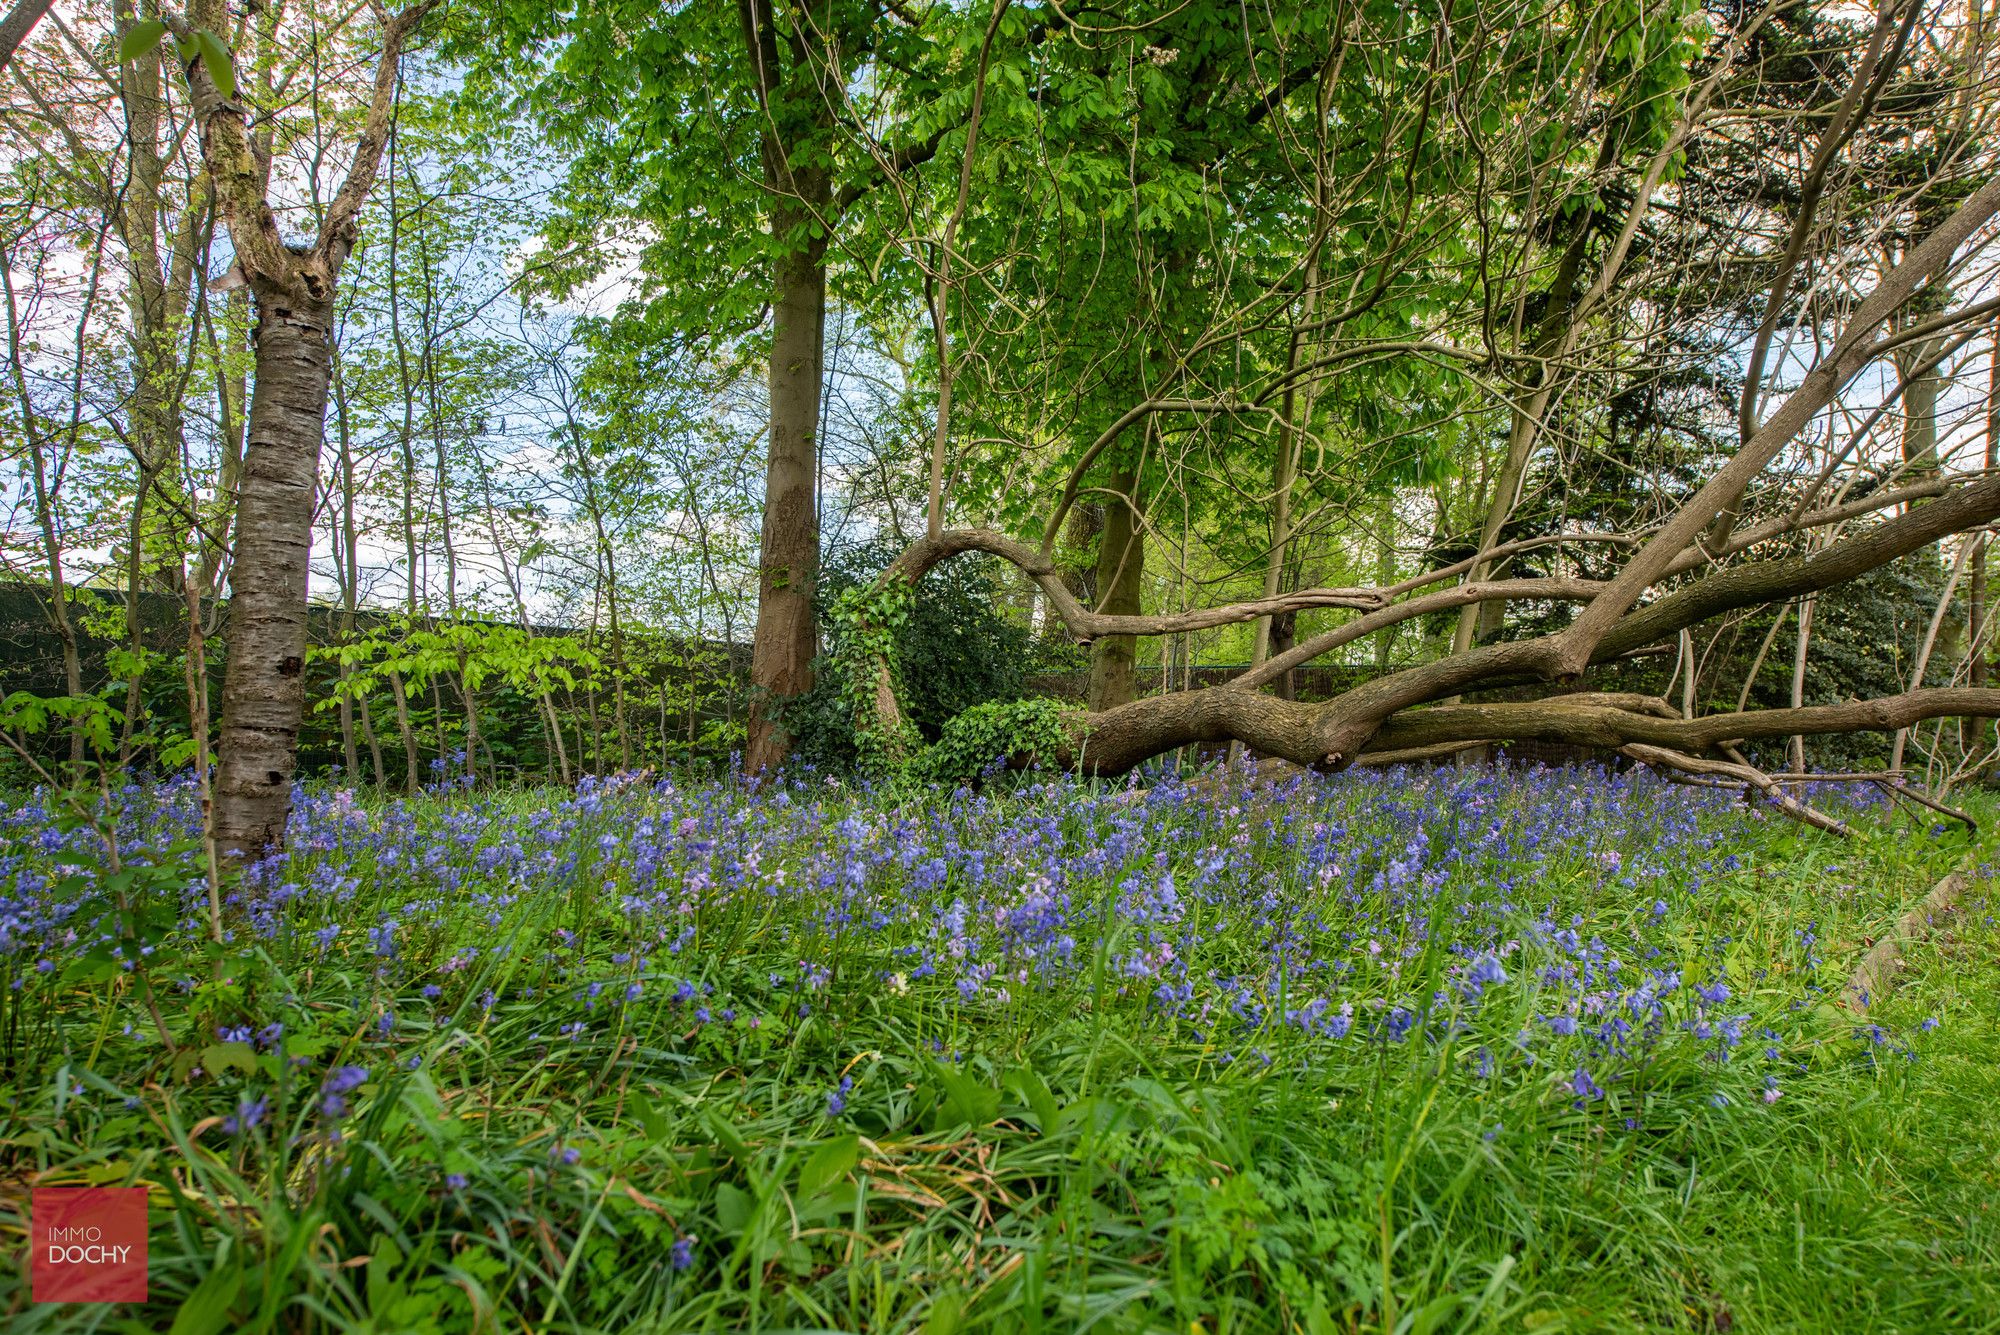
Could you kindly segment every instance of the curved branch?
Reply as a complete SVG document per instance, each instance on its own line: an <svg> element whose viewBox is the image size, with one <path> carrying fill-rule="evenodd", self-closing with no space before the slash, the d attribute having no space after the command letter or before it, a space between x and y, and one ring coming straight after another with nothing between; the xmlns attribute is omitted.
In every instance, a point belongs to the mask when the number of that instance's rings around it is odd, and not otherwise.
<svg viewBox="0 0 2000 1335"><path fill-rule="evenodd" d="M1046 525L1041 550L1044 559L1051 554L1063 522L1076 500L1083 476L1098 457L1132 425L1155 413L1166 412L1185 412L1201 414L1221 414L1248 410L1250 406L1233 400L1152 399L1133 406L1100 433L1072 468L1060 498Z"/></svg>
<svg viewBox="0 0 2000 1335"><path fill-rule="evenodd" d="M1256 689L1290 670L1345 645L1415 617L1489 601L1545 599L1567 601L1586 601L1605 589L1604 582L1574 578L1553 577L1547 578L1471 582L1399 602L1372 612L1301 643L1224 683L1224 689Z"/></svg>
<svg viewBox="0 0 2000 1335"><path fill-rule="evenodd" d="M1114 635L1167 635L1250 621L1262 616L1320 607L1369 609L1382 608L1388 597L1380 590L1368 587L1311 588L1260 599L1175 614L1125 615L1098 613L1085 608L1062 582L1051 561L1044 554L1005 534L985 529L953 529L916 540L884 571L883 579L900 578L914 584L939 563L954 556L976 551L998 556L1017 567L1046 593L1057 616L1080 643Z"/></svg>

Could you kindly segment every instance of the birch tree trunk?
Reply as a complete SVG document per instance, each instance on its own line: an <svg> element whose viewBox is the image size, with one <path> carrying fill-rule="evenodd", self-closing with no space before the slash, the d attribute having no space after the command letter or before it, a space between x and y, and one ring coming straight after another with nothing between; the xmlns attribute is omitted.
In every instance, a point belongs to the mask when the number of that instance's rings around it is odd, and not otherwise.
<svg viewBox="0 0 2000 1335"><path fill-rule="evenodd" d="M331 380L333 316L339 274L357 239L359 213L371 191L386 143L401 46L433 1L384 18L382 52L347 176L327 209L312 245L295 249L285 244L267 196L269 174L252 141L248 109L219 89L202 61L186 68L207 171L236 252L233 281L250 291L257 321L252 336L254 376L239 489L214 809L214 839L222 855L252 859L283 845L304 706L304 665L314 497ZM221 4L206 0L186 18L165 18L176 39L188 42L193 26L221 26Z"/></svg>
<svg viewBox="0 0 2000 1335"><path fill-rule="evenodd" d="M258 317L253 337L256 371L239 492L215 797L215 835L221 852L247 858L283 844L304 705L304 659L307 642L307 599L315 486L331 373L332 302L282 305L258 292Z"/></svg>

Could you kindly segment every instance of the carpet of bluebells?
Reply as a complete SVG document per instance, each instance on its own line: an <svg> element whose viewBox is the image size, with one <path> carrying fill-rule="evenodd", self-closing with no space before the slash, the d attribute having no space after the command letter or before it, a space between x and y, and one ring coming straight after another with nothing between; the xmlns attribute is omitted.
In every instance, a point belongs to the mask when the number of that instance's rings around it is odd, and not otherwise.
<svg viewBox="0 0 2000 1335"><path fill-rule="evenodd" d="M217 1330L1633 1330L1986 1328L2000 1310L1992 1219L1996 1137L1951 1172L1889 1162L1869 1126L1919 1149L1929 1081L1964 1090L1947 1043L1993 1021L1993 997L1927 992L1861 1020L1835 1003L1857 953L1948 868L1980 860L1966 835L1825 792L1864 832L1845 844L1744 805L1741 794L1595 770L1437 769L1264 780L1227 774L1120 788L1061 781L911 800L815 780L593 779L574 791L432 792L409 802L303 787L286 853L229 878L213 943L195 800L186 782L17 800L0 813L0 1224L18 1238L27 1186L148 1183L154 1198L152 1300L137 1328ZM130 1312L30 1306L20 1272L0 1283L11 1330L110 1325ZM1790 1288L1770 1269L1836 1275Z"/></svg>

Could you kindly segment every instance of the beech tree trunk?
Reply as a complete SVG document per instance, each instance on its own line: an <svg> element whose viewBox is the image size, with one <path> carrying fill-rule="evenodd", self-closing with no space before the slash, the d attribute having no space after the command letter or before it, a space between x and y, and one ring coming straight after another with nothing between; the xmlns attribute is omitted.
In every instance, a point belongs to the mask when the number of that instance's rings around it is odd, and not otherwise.
<svg viewBox="0 0 2000 1335"><path fill-rule="evenodd" d="M779 248L771 260L773 343L770 356L768 453L760 549L759 602L751 662L752 703L743 766L752 774L773 767L785 757L790 746L777 717L784 702L810 688L817 642L814 600L818 568L817 456L826 284L827 227L850 199L835 200L831 169L817 140L834 125L824 85L841 29L832 6L818 0L798 4L781 23L771 0L738 0L737 9L761 107L760 165L769 200L769 235Z"/></svg>
<svg viewBox="0 0 2000 1335"><path fill-rule="evenodd" d="M815 241L802 251L777 261L773 303L774 334L769 371L770 425L760 555L759 600L751 667L754 702L744 766L754 774L781 762L789 744L775 715L782 702L811 688L817 640L813 601L818 569L817 436L821 383L820 337L824 314L826 277L823 243ZM797 210L778 210L773 227L781 235L802 222Z"/></svg>
<svg viewBox="0 0 2000 1335"><path fill-rule="evenodd" d="M281 844L291 805L291 785L304 706L304 659L307 643L307 600L315 484L331 373L332 302L305 304L259 294L254 343L256 371L239 495L235 558L231 569L227 645L215 804L215 835L222 855L250 858Z"/></svg>
<svg viewBox="0 0 2000 1335"><path fill-rule="evenodd" d="M1100 542L1096 581L1100 612L1111 615L1136 615L1141 612L1144 565L1144 531L1133 506L1113 499L1107 505ZM1092 642L1088 704L1093 713L1113 708L1136 699L1134 671L1137 639L1133 635L1107 635ZM1123 469L1113 479L1112 486L1137 503L1138 478L1135 469Z"/></svg>

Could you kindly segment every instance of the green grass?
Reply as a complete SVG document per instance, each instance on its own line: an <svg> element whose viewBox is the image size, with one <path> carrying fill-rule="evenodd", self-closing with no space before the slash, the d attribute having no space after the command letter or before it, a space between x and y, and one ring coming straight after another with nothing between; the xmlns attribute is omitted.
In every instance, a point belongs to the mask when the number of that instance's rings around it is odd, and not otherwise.
<svg viewBox="0 0 2000 1335"><path fill-rule="evenodd" d="M8 1328L391 1331L1916 1331L2000 1329L2000 897L1984 874L1875 1010L1876 1042L1830 1001L1861 949L1950 866L1984 861L1987 847L1875 810L1851 845L1674 789L1602 790L1602 780L1494 782L1447 773L1142 805L1068 786L893 812L868 795L794 793L783 807L733 790L440 796L407 807L315 799L289 869L231 905L232 942L206 951L183 871L139 883L171 906L149 969L176 1050L153 1035L138 974L89 965L89 931L8 955L0 1228L21 1241L28 1186L147 1183L153 1188L152 1301L144 1309L31 1306L23 1265L0 1282ZM1682 974L1657 1036L1624 1062L1552 1033L1544 1020L1593 990L1541 974L1569 959L1532 928L1538 917L1602 939L1631 982L1642 963ZM1005 910L1060 866L1067 954L1001 946L974 913L962 961L939 930L954 899ZM7 825L15 912L94 892L25 838L62 822L29 807ZM135 794L122 818L129 855L175 869L180 798ZM1357 1002L1354 1031L1338 1038L1283 1021L1315 995ZM367 1066L340 1119L319 1103L328 1069ZM1023 969L960 997L952 972L989 957ZM1687 1027L1727 1012L1750 1016L1734 1053ZM1492 949L1509 977L1468 999L1467 963ZM282 1045L217 1039L215 1030L278 1020ZM221 1120L252 1096L269 1103L259 1126L232 1136ZM686 880L755 852L740 886ZM1438 874L1422 891L1394 885L1399 856ZM1404 1002L1423 1014L1398 1042L1377 1031ZM1150 992L1176 976L1191 990L1176 1018ZM1177 958L1142 980L1127 967L1165 943ZM367 932L393 918L395 954L377 957ZM1171 914L1146 899L1170 872L1180 888ZM1604 1097L1579 1099L1569 1082L1588 1063ZM1727 1005L1696 1006L1693 987L1727 982ZM482 870L480 853L512 844L523 856ZM975 853L1005 871L975 891ZM920 887L927 855L946 865L939 886Z"/></svg>

